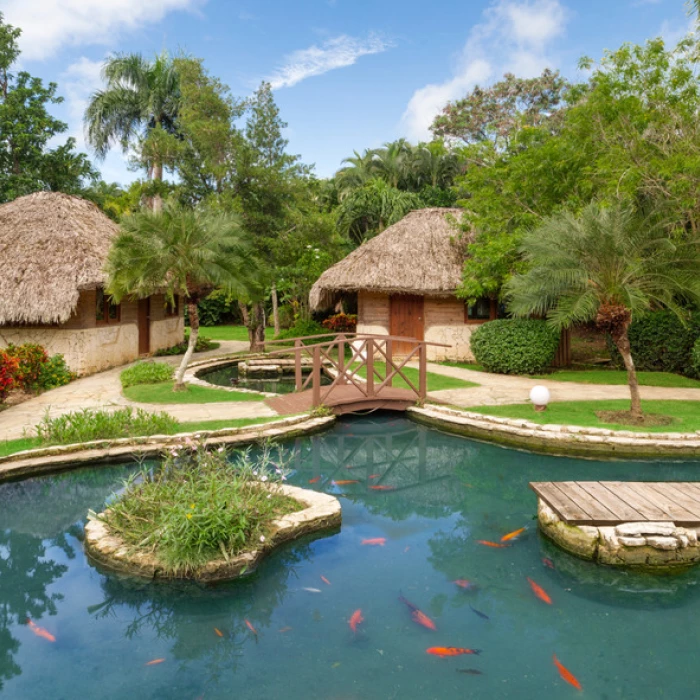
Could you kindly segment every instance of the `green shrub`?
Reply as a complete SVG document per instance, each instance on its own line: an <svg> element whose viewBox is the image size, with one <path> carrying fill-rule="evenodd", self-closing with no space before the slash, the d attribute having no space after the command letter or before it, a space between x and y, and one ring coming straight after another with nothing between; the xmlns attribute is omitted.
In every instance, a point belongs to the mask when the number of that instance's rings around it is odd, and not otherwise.
<svg viewBox="0 0 700 700"><path fill-rule="evenodd" d="M690 365L693 375L700 376L700 337L695 342L691 352Z"/></svg>
<svg viewBox="0 0 700 700"><path fill-rule="evenodd" d="M556 354L559 342L559 333L551 328L545 321L525 319L501 319L482 324L472 335L470 341L472 351L478 363L484 366L488 371L506 374L535 374L546 370L551 364Z"/></svg>
<svg viewBox="0 0 700 700"><path fill-rule="evenodd" d="M214 326L228 324L237 324L242 322L240 310L236 301L231 299L227 293L222 290L215 290L198 304L199 321L201 326ZM187 310L185 310L185 322L189 326L189 320Z"/></svg>
<svg viewBox="0 0 700 700"><path fill-rule="evenodd" d="M691 354L695 342L700 336L700 314L694 314L685 326L673 312L660 310L648 313L635 319L629 329L631 352L637 369L641 371L661 371L694 376L700 376L692 371ZM617 367L623 368L622 359L609 336L607 340L613 362Z"/></svg>
<svg viewBox="0 0 700 700"><path fill-rule="evenodd" d="M181 355L186 352L188 345L188 339L171 347L159 350L154 353L155 356L168 356ZM218 349L220 344L200 335L197 339L195 347L195 353Z"/></svg>
<svg viewBox="0 0 700 700"><path fill-rule="evenodd" d="M269 534L272 521L281 516L302 509L299 503L281 493L276 485L286 477L281 454L273 460L267 447L258 459L253 459L250 451L240 452L230 462L225 447L210 452L190 440L166 452L160 469L144 471L130 480L124 493L111 505L105 519L110 529L124 539L133 550L152 552L167 569L173 572L186 573L212 560L234 556L242 551L260 548Z"/></svg>
<svg viewBox="0 0 700 700"><path fill-rule="evenodd" d="M173 417L163 412L156 414L139 409L135 411L130 407L110 412L101 410L95 411L87 409L52 418L46 415L36 427L37 435L42 444L68 444L99 440L104 440L160 434L173 434L178 432L179 424Z"/></svg>
<svg viewBox="0 0 700 700"><path fill-rule="evenodd" d="M69 369L62 354L57 354L48 358L47 362L41 366L39 374L36 382L39 389L43 390L47 390L59 387L67 384L76 378L76 374Z"/></svg>
<svg viewBox="0 0 700 700"><path fill-rule="evenodd" d="M120 378L123 388L144 384L155 384L169 381L173 375L173 369L170 365L160 362L145 361L136 363L122 372Z"/></svg>
<svg viewBox="0 0 700 700"><path fill-rule="evenodd" d="M311 320L302 320L298 319L294 325L288 329L281 331L275 339L283 339L317 335L324 333L326 330L322 325L315 321Z"/></svg>

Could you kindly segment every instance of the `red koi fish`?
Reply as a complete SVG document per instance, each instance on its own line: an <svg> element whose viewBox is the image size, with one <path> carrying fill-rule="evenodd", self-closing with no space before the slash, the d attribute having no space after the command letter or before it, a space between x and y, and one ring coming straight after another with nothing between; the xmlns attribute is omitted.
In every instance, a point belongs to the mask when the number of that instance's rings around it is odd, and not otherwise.
<svg viewBox="0 0 700 700"><path fill-rule="evenodd" d="M527 527L522 527L501 537L501 542L506 542L518 538L522 533L526 531Z"/></svg>
<svg viewBox="0 0 700 700"><path fill-rule="evenodd" d="M361 541L361 545L378 546L384 546L386 542L386 538L381 537L377 538L365 539Z"/></svg>
<svg viewBox="0 0 700 700"><path fill-rule="evenodd" d="M356 634L358 625L365 621L362 615L361 609L357 609L352 615L349 621L349 625L352 631Z"/></svg>
<svg viewBox="0 0 700 700"><path fill-rule="evenodd" d="M406 605L411 611L411 617L413 621L433 631L437 630L435 623L415 605L403 597L403 595L399 595L399 601Z"/></svg>
<svg viewBox="0 0 700 700"><path fill-rule="evenodd" d="M559 672L562 679L577 689L582 691L582 686L576 677L565 667L560 663L555 654L553 654L553 661Z"/></svg>
<svg viewBox="0 0 700 700"><path fill-rule="evenodd" d="M345 485L356 484L360 482L357 480L336 480L332 481L332 485L341 486Z"/></svg>
<svg viewBox="0 0 700 700"><path fill-rule="evenodd" d="M485 546L493 548L505 548L510 546L511 545L499 543L483 540L477 540L477 544L478 543Z"/></svg>
<svg viewBox="0 0 700 700"><path fill-rule="evenodd" d="M258 635L257 631L247 618L244 621L249 630L256 636Z"/></svg>
<svg viewBox="0 0 700 700"><path fill-rule="evenodd" d="M464 579L458 579L453 581L454 584L465 590L469 590L475 588L475 584L468 580Z"/></svg>
<svg viewBox="0 0 700 700"><path fill-rule="evenodd" d="M426 650L426 653L443 658L453 657L466 654L473 654L477 655L481 653L481 650L455 647L431 647Z"/></svg>
<svg viewBox="0 0 700 700"><path fill-rule="evenodd" d="M329 580L324 576L320 576L321 580L326 584L330 586L331 584Z"/></svg>
<svg viewBox="0 0 700 700"><path fill-rule="evenodd" d="M542 559L542 563L547 567L553 570L555 569L555 566L552 560L546 557Z"/></svg>
<svg viewBox="0 0 700 700"><path fill-rule="evenodd" d="M316 476L318 477L313 478L308 481L309 484L314 484L319 482L321 478L321 476Z"/></svg>
<svg viewBox="0 0 700 700"><path fill-rule="evenodd" d="M375 479L380 477L382 475L378 474L373 474L368 476L369 479Z"/></svg>
<svg viewBox="0 0 700 700"><path fill-rule="evenodd" d="M369 488L373 490L380 491L390 491L395 490L396 487L388 485L370 485Z"/></svg>
<svg viewBox="0 0 700 700"><path fill-rule="evenodd" d="M285 633L292 630L292 627L290 626L286 626L284 627L279 629L279 633Z"/></svg>
<svg viewBox="0 0 700 700"><path fill-rule="evenodd" d="M215 634L219 637L221 638L225 636L224 635L222 631L215 627L214 630Z"/></svg>
<svg viewBox="0 0 700 700"><path fill-rule="evenodd" d="M163 663L167 659L163 658L157 658L146 663L145 665L148 666L152 666L157 665Z"/></svg>
<svg viewBox="0 0 700 700"><path fill-rule="evenodd" d="M544 590L544 589L528 577L526 577L529 584L533 592L537 598L550 605L553 603L550 597Z"/></svg>
<svg viewBox="0 0 700 700"><path fill-rule="evenodd" d="M43 628L36 625L31 619L27 619L27 623L32 632L37 636L42 638L50 642L54 643L56 641L56 637Z"/></svg>

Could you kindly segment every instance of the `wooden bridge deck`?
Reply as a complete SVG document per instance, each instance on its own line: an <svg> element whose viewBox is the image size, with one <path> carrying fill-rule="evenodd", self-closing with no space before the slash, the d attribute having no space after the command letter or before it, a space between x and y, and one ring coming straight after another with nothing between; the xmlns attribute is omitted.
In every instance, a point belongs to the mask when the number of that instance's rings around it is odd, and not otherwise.
<svg viewBox="0 0 700 700"><path fill-rule="evenodd" d="M625 522L672 522L679 526L700 527L700 482L625 482L617 481L595 482L533 482L529 485L535 492L563 521L573 525L610 526Z"/></svg>

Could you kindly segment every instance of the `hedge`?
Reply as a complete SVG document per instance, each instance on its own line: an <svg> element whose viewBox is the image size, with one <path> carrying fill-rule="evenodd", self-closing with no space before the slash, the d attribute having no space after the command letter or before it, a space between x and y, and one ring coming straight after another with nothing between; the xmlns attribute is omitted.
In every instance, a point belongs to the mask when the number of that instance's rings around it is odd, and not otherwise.
<svg viewBox="0 0 700 700"><path fill-rule="evenodd" d="M504 374L535 374L545 371L551 364L555 357L559 343L560 334L541 320L521 319L501 319L482 324L472 335L470 341L472 351L478 363L489 371Z"/></svg>

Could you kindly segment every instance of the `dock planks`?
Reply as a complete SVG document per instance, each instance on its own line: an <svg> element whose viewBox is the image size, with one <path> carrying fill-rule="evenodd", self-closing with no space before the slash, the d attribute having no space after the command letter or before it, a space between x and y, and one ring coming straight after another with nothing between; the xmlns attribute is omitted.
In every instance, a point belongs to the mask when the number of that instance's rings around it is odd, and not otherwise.
<svg viewBox="0 0 700 700"><path fill-rule="evenodd" d="M691 482L622 482L618 481L598 482L568 482L533 482L529 485L535 492L563 521L573 525L611 526L626 522L672 522L680 526L700 527L700 484Z"/></svg>

